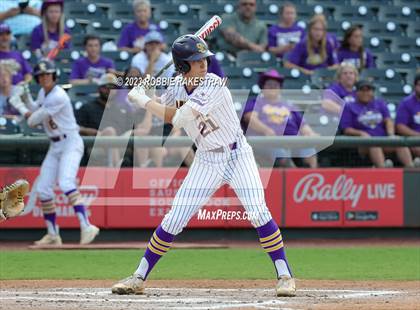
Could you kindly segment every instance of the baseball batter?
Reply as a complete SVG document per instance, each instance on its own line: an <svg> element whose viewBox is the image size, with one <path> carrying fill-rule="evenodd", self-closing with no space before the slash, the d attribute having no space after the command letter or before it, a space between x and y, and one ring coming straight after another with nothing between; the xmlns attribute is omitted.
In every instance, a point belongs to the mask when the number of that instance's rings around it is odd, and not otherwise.
<svg viewBox="0 0 420 310"><path fill-rule="evenodd" d="M41 60L34 69L34 77L41 87L36 102L30 102L27 106L21 102L15 102L14 106L27 119L28 125L32 127L42 124L45 131L51 142L48 152L42 164L36 190L40 199L43 213L48 232L43 238L35 242L36 245L61 245L62 241L59 232L59 228L56 223L56 216L54 200L54 188L57 181L60 188L66 195L80 221L81 235L80 244L86 244L91 243L99 232L98 228L90 223L83 201L76 184L76 177L80 162L83 155L84 145L79 133L79 128L76 122L70 100L66 92L59 86L55 84L56 74L56 67L51 61Z"/></svg>
<svg viewBox="0 0 420 310"><path fill-rule="evenodd" d="M229 184L235 191L245 209L251 216L252 225L256 228L262 246L271 258L277 271L278 283L276 288L277 296L294 296L296 289L286 257L281 234L278 226L272 217L265 203L264 192L252 149L245 139L235 110L230 92L218 76L207 72L209 57L214 54L209 51L206 43L196 35L183 35L172 44L172 56L177 71L181 73L176 79L176 83L168 88L158 101L147 96L143 88L139 86L129 92L129 99L134 105L144 108L178 128L183 128L196 145L197 149L194 161L182 185L175 196L172 207L152 236L145 253L133 275L115 284L112 288L112 292L118 294L142 294L144 290L144 283L155 264L169 250L176 235L180 233L194 215L223 184Z"/></svg>

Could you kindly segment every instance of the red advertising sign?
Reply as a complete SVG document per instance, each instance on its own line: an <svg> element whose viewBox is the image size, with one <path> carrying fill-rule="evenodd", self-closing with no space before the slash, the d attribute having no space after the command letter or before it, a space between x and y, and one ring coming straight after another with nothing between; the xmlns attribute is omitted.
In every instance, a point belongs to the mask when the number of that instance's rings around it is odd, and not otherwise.
<svg viewBox="0 0 420 310"><path fill-rule="evenodd" d="M178 169L167 168L145 169L135 169L136 176L133 180L133 169L121 169L115 186L112 190L108 190L107 199L107 223L109 228L155 228L160 224L165 214L170 210L173 198L178 190L187 174L188 170L184 168ZM222 188L215 193L203 209L211 211L219 209L224 209L224 189ZM195 215L188 225L188 227L223 227L225 223L221 220L207 219L197 220ZM141 181L136 184L137 176L141 176Z"/></svg>
<svg viewBox="0 0 420 310"><path fill-rule="evenodd" d="M342 169L287 169L285 172L285 223L287 227L318 227L341 226L343 218L343 199L350 199L351 193L347 191L347 185L343 187L345 181L343 178Z"/></svg>
<svg viewBox="0 0 420 310"><path fill-rule="evenodd" d="M9 184L20 178L27 179L31 185L31 189L25 199L25 208L24 213L20 216L8 221L2 222L1 228L32 228L45 227L39 200L36 193L37 179L39 172L39 168L0 168L0 185ZM106 195L98 188L97 183L81 185L79 189L87 206L87 210L92 222L101 227L105 227L105 205L93 204L98 197ZM67 197L56 185L54 189L56 196L55 198L56 210L58 217L57 224L63 228L79 228L79 222L74 213L73 207L69 205ZM84 169L80 169L78 175L78 181L81 179ZM98 183L101 178L101 169L98 168Z"/></svg>
<svg viewBox="0 0 420 310"><path fill-rule="evenodd" d="M281 224L283 197L283 169L259 169L260 176L262 180L263 185L266 184L264 191L266 204L270 211L272 216L279 225ZM226 219L226 227L235 228L243 227L246 228L251 228L252 226L248 218L252 216L256 216L256 214L248 213L250 214L244 212L245 210L240 200L232 188L227 187L226 197L229 199L229 205L225 211L231 211L226 214L231 217Z"/></svg>
<svg viewBox="0 0 420 310"><path fill-rule="evenodd" d="M345 169L344 174L347 180L351 181L354 185L354 194L353 199L344 200L344 226L358 227L363 226L403 226L403 169Z"/></svg>

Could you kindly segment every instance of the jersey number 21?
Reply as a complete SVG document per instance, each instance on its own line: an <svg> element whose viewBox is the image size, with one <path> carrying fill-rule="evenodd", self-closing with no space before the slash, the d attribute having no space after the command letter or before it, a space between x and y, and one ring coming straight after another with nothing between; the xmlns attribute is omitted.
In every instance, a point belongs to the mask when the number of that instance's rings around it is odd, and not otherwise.
<svg viewBox="0 0 420 310"><path fill-rule="evenodd" d="M208 117L200 116L199 119L198 130L199 128L200 134L204 137L205 137L212 132L220 128L214 121L212 118Z"/></svg>

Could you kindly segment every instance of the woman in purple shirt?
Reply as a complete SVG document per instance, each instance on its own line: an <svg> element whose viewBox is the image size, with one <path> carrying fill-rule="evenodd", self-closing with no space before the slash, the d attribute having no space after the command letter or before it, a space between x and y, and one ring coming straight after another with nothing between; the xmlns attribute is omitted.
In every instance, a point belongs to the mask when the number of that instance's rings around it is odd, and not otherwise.
<svg viewBox="0 0 420 310"><path fill-rule="evenodd" d="M312 74L315 69L320 68L329 68L334 69L338 63L334 47L334 42L331 41L327 35L327 24L324 15L316 14L310 21L308 27L308 32L305 38L297 44L293 50L289 53L285 62L285 67L292 69L293 68L299 69L303 73L308 75Z"/></svg>
<svg viewBox="0 0 420 310"><path fill-rule="evenodd" d="M376 67L375 63L374 58L371 52L363 47L363 33L361 25L354 25L349 28L345 33L341 46L337 52L338 62L349 62L355 65L358 70L360 71L365 68L372 68Z"/></svg>
<svg viewBox="0 0 420 310"><path fill-rule="evenodd" d="M305 30L301 27L297 25L296 20L296 8L291 2L286 2L281 7L279 15L280 19L278 24L271 26L268 30L268 50L272 53L277 55L277 57L282 58L284 54L292 50L299 41L303 38Z"/></svg>
<svg viewBox="0 0 420 310"><path fill-rule="evenodd" d="M59 40L64 33L69 33L69 29L64 24L63 6L64 6L63 0L47 0L43 2L41 10L42 23L33 29L31 37L31 50L36 52L37 56L41 58L47 55L49 51L57 46ZM64 47L68 49L71 45L67 42Z"/></svg>
<svg viewBox="0 0 420 310"><path fill-rule="evenodd" d="M382 100L374 98L374 91L375 87L368 80L362 80L356 83L356 101L345 105L340 125L343 130L345 135L364 137L369 137L374 136L378 137L385 136L395 136L393 120L392 122L386 103ZM386 148L376 147L371 147L367 148L359 148L359 152L363 155L368 154L370 159L375 167L381 168L385 167L385 157L384 153L396 153L399 160L405 167L413 167L413 161L409 149L406 147Z"/></svg>
<svg viewBox="0 0 420 310"><path fill-rule="evenodd" d="M284 78L275 70L273 69L261 74L258 83L263 93L255 99L247 103L244 112L243 122L249 125L246 135L283 136L296 136L300 135L307 136L315 136L317 135L304 120L301 112L291 104L281 99L281 89ZM271 149L266 148L256 151L262 161L268 161L267 164L273 164L276 158L280 158L280 164L285 166L294 164L289 159L292 157L299 157L303 158L304 163L313 168L317 168L317 161L316 150L312 148L297 149L292 151L282 148Z"/></svg>
<svg viewBox="0 0 420 310"><path fill-rule="evenodd" d="M323 109L330 114L336 115L340 115L342 111L344 104L354 102L356 93L354 86L358 79L358 71L354 65L350 63L341 63L338 68L336 74L336 82L332 83L327 89L335 93L333 95L329 92L325 92L325 97L322 104ZM343 100L337 100L337 96Z"/></svg>

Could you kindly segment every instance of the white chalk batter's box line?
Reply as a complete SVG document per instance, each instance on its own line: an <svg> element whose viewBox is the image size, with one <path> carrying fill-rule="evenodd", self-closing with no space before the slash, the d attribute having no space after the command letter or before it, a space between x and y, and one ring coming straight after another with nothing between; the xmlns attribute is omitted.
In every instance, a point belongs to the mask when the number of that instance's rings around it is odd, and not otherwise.
<svg viewBox="0 0 420 310"><path fill-rule="evenodd" d="M235 300L231 300L231 295L185 297L163 296L161 295L157 297L153 296L153 292L181 292L189 291L189 295L194 292L199 293L205 292L209 295L220 292L224 293L229 292L249 292L274 293L274 289L257 288L253 289L222 289L200 288L146 288L152 294L138 295L122 296L112 295L109 288L59 288L61 289L25 290L17 291L0 290L0 301L5 301L7 300L19 302L30 301L46 302L44 303L71 302L78 303L83 302L90 304L95 303L104 306L111 302L122 303L133 303L140 304L144 306L154 307L171 304L171 309L180 309L178 310L191 309L199 310L206 309L222 309L251 307L257 309L263 309L292 310L292 308L283 308L279 306L288 303L298 302L302 300L299 296L291 299L287 299L271 298L263 301ZM379 290L381 291L367 290L307 289L302 289L298 292L309 293L321 293L334 294L322 297L330 299L343 299L374 297L388 295L402 294L402 291L393 291ZM188 306L173 305L181 302L188 304ZM42 296L43 294L53 295L57 297ZM301 296L306 299L309 296ZM198 305L203 303L207 306ZM262 299L268 296L261 296Z"/></svg>

